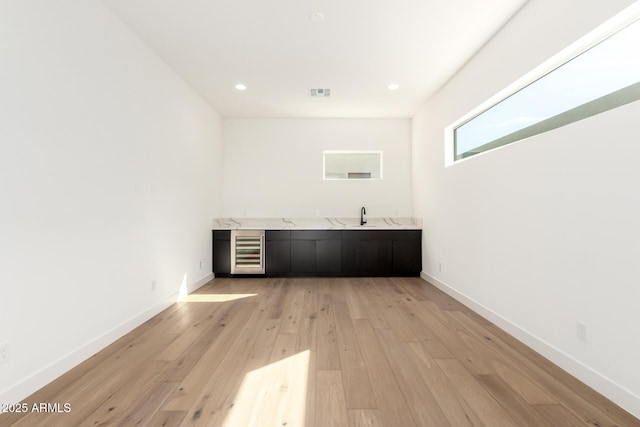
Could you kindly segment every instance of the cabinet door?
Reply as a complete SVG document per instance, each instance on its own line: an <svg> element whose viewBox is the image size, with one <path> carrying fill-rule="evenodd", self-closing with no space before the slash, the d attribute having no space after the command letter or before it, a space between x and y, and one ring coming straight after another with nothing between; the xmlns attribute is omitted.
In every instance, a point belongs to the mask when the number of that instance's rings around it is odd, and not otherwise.
<svg viewBox="0 0 640 427"><path fill-rule="evenodd" d="M226 275L230 274L230 240L221 238L217 235L217 232L214 232L213 249L213 273L220 275Z"/></svg>
<svg viewBox="0 0 640 427"><path fill-rule="evenodd" d="M308 274L316 272L316 242L313 240L291 240L291 273L306 273Z"/></svg>
<svg viewBox="0 0 640 427"><path fill-rule="evenodd" d="M291 255L290 240L290 230L265 230L265 275L274 277L281 276L286 276L290 274Z"/></svg>
<svg viewBox="0 0 640 427"><path fill-rule="evenodd" d="M321 274L323 273L336 274L340 273L342 270L341 240L318 240L316 243L316 262L317 272Z"/></svg>
<svg viewBox="0 0 640 427"><path fill-rule="evenodd" d="M421 230L400 230L394 232L393 241L393 273L396 275L411 276L415 276L419 275L422 269L421 238L422 234Z"/></svg>
<svg viewBox="0 0 640 427"><path fill-rule="evenodd" d="M393 270L394 274L403 275L419 275L421 268L421 240L397 240L393 242Z"/></svg>
<svg viewBox="0 0 640 427"><path fill-rule="evenodd" d="M360 276L368 276L391 275L393 271L393 248L391 239L371 239L371 233L366 234L362 233L362 239L358 238L359 237L346 239L342 241L342 268L344 273Z"/></svg>
<svg viewBox="0 0 640 427"><path fill-rule="evenodd" d="M342 239L342 272L351 275L364 275L367 270L367 259L365 253L365 241L354 239L348 239L350 240Z"/></svg>
<svg viewBox="0 0 640 427"><path fill-rule="evenodd" d="M391 240L370 240L365 242L365 250L367 262L367 273L373 275L388 275L393 273L393 248Z"/></svg>
<svg viewBox="0 0 640 427"><path fill-rule="evenodd" d="M288 275L290 272L291 255L290 240L267 240L265 247L265 255L266 261L265 265L266 269L266 275Z"/></svg>

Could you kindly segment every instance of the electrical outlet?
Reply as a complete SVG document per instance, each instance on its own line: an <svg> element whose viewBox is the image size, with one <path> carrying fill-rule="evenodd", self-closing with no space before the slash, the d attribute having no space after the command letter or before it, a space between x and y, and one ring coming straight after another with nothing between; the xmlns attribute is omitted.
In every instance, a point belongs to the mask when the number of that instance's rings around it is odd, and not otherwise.
<svg viewBox="0 0 640 427"><path fill-rule="evenodd" d="M318 209L316 209L315 213L316 217L319 217L320 215L320 210Z"/></svg>
<svg viewBox="0 0 640 427"><path fill-rule="evenodd" d="M155 291L156 287L156 280L152 280L151 283L151 291Z"/></svg>
<svg viewBox="0 0 640 427"><path fill-rule="evenodd" d="M0 364L6 363L9 361L10 351L10 347L8 342L7 342L0 344Z"/></svg>
<svg viewBox="0 0 640 427"><path fill-rule="evenodd" d="M438 265L439 271L442 271L443 267L443 266L442 262L439 262Z"/></svg>
<svg viewBox="0 0 640 427"><path fill-rule="evenodd" d="M587 325L581 322L577 322L577 327L576 332L577 336L580 341L587 342Z"/></svg>
<svg viewBox="0 0 640 427"><path fill-rule="evenodd" d="M202 269L202 260L200 260L199 263L199 269Z"/></svg>

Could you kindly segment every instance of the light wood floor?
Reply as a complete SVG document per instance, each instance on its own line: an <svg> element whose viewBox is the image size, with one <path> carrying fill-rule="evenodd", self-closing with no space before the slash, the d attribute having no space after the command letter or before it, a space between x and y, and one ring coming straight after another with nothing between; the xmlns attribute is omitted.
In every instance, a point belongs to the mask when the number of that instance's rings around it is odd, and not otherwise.
<svg viewBox="0 0 640 427"><path fill-rule="evenodd" d="M197 425L236 427L259 426L282 427L386 426L390 427L455 426L640 426L640 421L567 374L474 313L430 285L417 278L333 279L216 279L182 302L174 305L30 397L26 402L71 403L71 413L32 413L21 418L11 414L0 415L0 426L75 426L138 425L161 426Z"/></svg>

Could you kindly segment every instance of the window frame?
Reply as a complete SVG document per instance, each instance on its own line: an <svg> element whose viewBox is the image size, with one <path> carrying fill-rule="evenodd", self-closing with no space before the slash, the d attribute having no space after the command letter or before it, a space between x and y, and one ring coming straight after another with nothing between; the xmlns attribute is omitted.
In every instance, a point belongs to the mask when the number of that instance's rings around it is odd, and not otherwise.
<svg viewBox="0 0 640 427"><path fill-rule="evenodd" d="M456 159L455 144L455 130L472 120L506 99L572 60L636 21L640 20L640 2L636 2L623 10L556 54L515 81L455 121L444 129L444 163L446 167L466 161L518 142L524 141L544 131L512 141L460 159ZM560 126L575 122L571 121Z"/></svg>

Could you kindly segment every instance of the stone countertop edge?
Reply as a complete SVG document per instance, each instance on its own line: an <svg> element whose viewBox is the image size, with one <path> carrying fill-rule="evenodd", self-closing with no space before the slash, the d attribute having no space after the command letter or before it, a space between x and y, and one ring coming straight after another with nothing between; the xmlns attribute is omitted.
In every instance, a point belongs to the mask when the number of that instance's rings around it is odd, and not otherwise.
<svg viewBox="0 0 640 427"><path fill-rule="evenodd" d="M275 230L422 230L422 220L417 218L387 218L368 218L366 226L360 226L360 218L217 218L213 220L212 230L254 229Z"/></svg>

